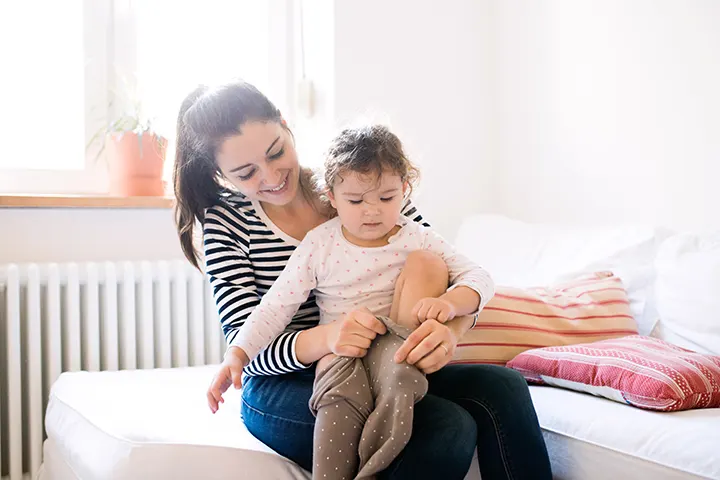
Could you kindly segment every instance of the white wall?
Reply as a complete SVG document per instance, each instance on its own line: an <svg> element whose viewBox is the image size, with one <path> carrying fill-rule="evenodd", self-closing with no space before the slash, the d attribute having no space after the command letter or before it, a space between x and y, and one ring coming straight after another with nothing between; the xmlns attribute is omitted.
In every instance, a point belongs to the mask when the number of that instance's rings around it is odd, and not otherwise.
<svg viewBox="0 0 720 480"><path fill-rule="evenodd" d="M489 49L490 1L456 0L441 2L434 0L371 0L360 2L338 2L336 8L335 81L335 113L338 124L353 120L358 113L385 119L407 147L410 157L421 169L422 177L416 200L423 213L442 234L452 239L463 215L491 207L493 139L489 105L490 100Z"/></svg>
<svg viewBox="0 0 720 480"><path fill-rule="evenodd" d="M500 131L497 163L498 211L527 220L590 223L644 222L682 228L720 228L720 189L716 188L720 173L720 3L715 0L499 0L494 3L494 64L497 106L494 118Z"/></svg>
<svg viewBox="0 0 720 480"><path fill-rule="evenodd" d="M315 116L308 118L296 111L295 132L304 164L319 165L321 153L335 129L362 114L383 112L376 119L388 122L406 144L411 157L422 169L423 177L416 199L424 215L445 235L452 237L462 216L488 207L492 202L492 164L488 69L489 1L453 0L444 4L431 0L364 1L314 0L305 4L305 74L315 82L317 97ZM66 209L0 209L0 262L162 259L182 257L169 210ZM294 70L298 76L302 69L296 64Z"/></svg>
<svg viewBox="0 0 720 480"><path fill-rule="evenodd" d="M414 197L421 211L442 234L452 239L463 215L490 208L494 200L492 189L493 141L490 98L490 2L473 0L453 0L441 3L434 0L371 0L360 2L326 0L321 2L305 2L306 73L315 84L318 97L316 114L310 119L300 117L296 135L303 164L318 165L321 161L321 154L331 136L340 128L359 121L375 121L387 124L396 132L405 145L410 157L421 169L422 179Z"/></svg>
<svg viewBox="0 0 720 480"><path fill-rule="evenodd" d="M331 130L363 113L388 122L400 136L424 175L416 199L423 212L444 235L452 238L463 215L480 211L499 212L529 220L580 223L645 222L677 227L720 228L720 190L716 187L720 166L720 5L715 0L450 0L446 2L427 0L364 1L318 0L306 9L306 73L318 86L318 110L314 118L299 118L297 132L304 161L315 165ZM0 261L63 261L176 258L181 256L169 210L0 209Z"/></svg>
<svg viewBox="0 0 720 480"><path fill-rule="evenodd" d="M294 90L296 102L291 112L292 117L291 124L296 140L296 146L300 160L303 164L314 168L322 166L324 153L330 139L335 131L335 19L335 0L314 0L293 3L295 20L294 78L298 83L302 80L310 81L313 88L311 113L301 108L299 99L300 89L296 83ZM302 3L305 9L298 8Z"/></svg>
<svg viewBox="0 0 720 480"><path fill-rule="evenodd" d="M170 210L154 209L86 209L78 208L66 209L0 208L0 264L15 262L50 262L173 259L182 257Z"/></svg>

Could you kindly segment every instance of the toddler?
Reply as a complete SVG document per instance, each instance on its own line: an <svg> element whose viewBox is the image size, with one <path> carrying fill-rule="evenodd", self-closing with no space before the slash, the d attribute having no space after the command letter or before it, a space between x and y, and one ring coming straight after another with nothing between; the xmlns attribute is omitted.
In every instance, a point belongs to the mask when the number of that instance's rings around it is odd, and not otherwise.
<svg viewBox="0 0 720 480"><path fill-rule="evenodd" d="M250 361L287 326L301 304L314 292L320 312L320 324L334 322L353 310L366 309L384 323L389 332L374 338L364 358L327 356L318 363L310 407L316 418L313 453L313 479L373 478L396 458L410 439L414 406L427 392L427 380L415 366L394 363L393 356L408 334L423 321L430 319L445 322L457 316L476 314L493 295L494 285L487 272L461 255L435 232L400 214L418 172L406 157L399 139L382 125L344 130L332 143L325 162L325 180L328 198L339 215L309 232L293 253L285 269L241 328L227 353ZM402 269L409 255L434 255L448 273L436 298L419 298L410 309L406 300L414 297L400 279ZM454 290L461 285L471 289ZM448 350L441 342L436 347Z"/></svg>

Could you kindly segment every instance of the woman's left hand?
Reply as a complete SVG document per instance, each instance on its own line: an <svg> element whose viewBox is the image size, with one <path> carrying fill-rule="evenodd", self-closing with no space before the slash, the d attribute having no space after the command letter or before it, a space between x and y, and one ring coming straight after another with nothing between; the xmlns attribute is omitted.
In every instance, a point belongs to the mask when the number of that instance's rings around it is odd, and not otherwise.
<svg viewBox="0 0 720 480"><path fill-rule="evenodd" d="M406 360L408 364L413 364L425 374L429 374L437 371L444 367L452 358L455 351L458 340L454 332L445 324L440 323L436 320L428 319L419 326L416 330L411 333L395 354L394 361L399 364Z"/></svg>

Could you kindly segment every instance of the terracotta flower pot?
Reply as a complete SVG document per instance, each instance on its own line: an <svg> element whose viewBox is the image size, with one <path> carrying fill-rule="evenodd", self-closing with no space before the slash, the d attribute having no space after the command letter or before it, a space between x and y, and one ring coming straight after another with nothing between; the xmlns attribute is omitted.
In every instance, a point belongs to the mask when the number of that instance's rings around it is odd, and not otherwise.
<svg viewBox="0 0 720 480"><path fill-rule="evenodd" d="M108 151L110 194L114 196L164 196L165 192L162 177L167 143L167 139L148 132L138 134L131 132L108 135L106 147Z"/></svg>

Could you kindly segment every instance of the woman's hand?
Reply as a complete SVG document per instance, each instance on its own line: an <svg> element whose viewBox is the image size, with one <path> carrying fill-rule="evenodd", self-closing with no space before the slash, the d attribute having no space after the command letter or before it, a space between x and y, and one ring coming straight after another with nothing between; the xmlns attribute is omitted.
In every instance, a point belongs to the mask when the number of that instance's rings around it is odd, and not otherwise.
<svg viewBox="0 0 720 480"><path fill-rule="evenodd" d="M219 408L219 404L224 403L223 395L232 384L238 390L242 385L241 376L243 368L249 363L249 359L246 353L240 347L230 347L225 355L224 360L214 378L207 392L208 405L212 413L216 413Z"/></svg>
<svg viewBox="0 0 720 480"><path fill-rule="evenodd" d="M412 332L398 350L395 355L394 359L396 363L401 363L406 360L408 364L413 364L425 374L429 374L437 371L444 367L453 357L458 340L454 331L447 325L432 319L428 319Z"/></svg>
<svg viewBox="0 0 720 480"><path fill-rule="evenodd" d="M327 345L330 351L336 355L350 357L364 357L374 338L378 335L385 334L387 330L384 324L375 317L366 307L362 309L355 310L346 315L343 319L336 321L328 325Z"/></svg>
<svg viewBox="0 0 720 480"><path fill-rule="evenodd" d="M418 319L419 323L423 323L427 320L432 319L436 320L440 323L444 323L455 318L457 311L454 305L450 302L442 298L434 298L431 297L420 299L411 311L411 316Z"/></svg>

